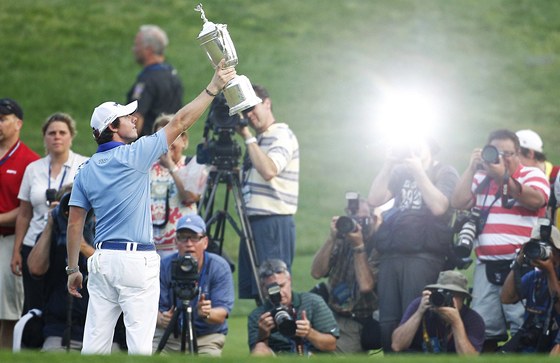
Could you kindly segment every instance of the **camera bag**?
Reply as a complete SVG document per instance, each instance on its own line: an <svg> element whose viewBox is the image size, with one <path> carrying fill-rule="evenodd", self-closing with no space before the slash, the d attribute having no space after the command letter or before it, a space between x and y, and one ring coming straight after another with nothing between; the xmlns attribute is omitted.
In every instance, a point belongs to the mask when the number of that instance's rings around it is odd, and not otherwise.
<svg viewBox="0 0 560 363"><path fill-rule="evenodd" d="M491 283L495 285L502 286L511 268L512 260L503 260L499 261L484 261L485 265L486 274L487 280Z"/></svg>

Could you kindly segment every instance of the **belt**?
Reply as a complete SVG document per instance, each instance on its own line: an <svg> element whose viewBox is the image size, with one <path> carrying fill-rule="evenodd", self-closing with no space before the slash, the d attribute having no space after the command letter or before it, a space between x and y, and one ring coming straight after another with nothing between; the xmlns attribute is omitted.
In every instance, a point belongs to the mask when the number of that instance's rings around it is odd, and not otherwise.
<svg viewBox="0 0 560 363"><path fill-rule="evenodd" d="M118 250L127 251L155 251L156 249L154 244L146 244L134 242L116 242L107 241L103 242L99 242L94 246L98 249Z"/></svg>

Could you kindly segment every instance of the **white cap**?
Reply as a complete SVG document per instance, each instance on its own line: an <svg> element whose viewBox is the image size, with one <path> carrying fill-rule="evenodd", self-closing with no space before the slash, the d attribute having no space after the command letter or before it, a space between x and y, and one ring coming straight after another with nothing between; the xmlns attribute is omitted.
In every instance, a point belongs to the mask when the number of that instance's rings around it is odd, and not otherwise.
<svg viewBox="0 0 560 363"><path fill-rule="evenodd" d="M99 134L105 130L111 122L120 117L132 114L137 108L137 102L136 100L124 106L119 104L115 102L106 102L102 104L95 108L91 118L90 124L94 132L94 134L96 130Z"/></svg>
<svg viewBox="0 0 560 363"><path fill-rule="evenodd" d="M516 132L516 134L519 139L521 147L533 150L542 153L543 151L543 142L540 136L535 132L531 130L527 129L525 130L521 130Z"/></svg>

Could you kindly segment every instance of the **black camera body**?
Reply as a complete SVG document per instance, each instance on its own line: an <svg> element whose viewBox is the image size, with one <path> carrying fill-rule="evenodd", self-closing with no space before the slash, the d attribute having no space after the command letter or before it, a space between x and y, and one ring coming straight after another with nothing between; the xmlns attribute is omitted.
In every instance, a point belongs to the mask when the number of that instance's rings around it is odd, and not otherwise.
<svg viewBox="0 0 560 363"><path fill-rule="evenodd" d="M247 126L247 120L242 118L237 114L230 116L228 106L224 95L221 92L212 102L208 116L206 121L204 135L205 141L197 146L197 163L201 164L214 165L220 170L231 170L239 165L239 159L242 154L241 148L233 136L237 128ZM211 130L213 135L209 136Z"/></svg>
<svg viewBox="0 0 560 363"><path fill-rule="evenodd" d="M431 290L431 294L429 298L430 304L434 307L454 307L453 298L453 292L445 289L435 289Z"/></svg>
<svg viewBox="0 0 560 363"><path fill-rule="evenodd" d="M338 237L342 238L349 233L356 232L358 229L358 225L362 226L362 230L371 223L371 217L358 217L357 215L359 208L359 194L356 192L347 192L345 196L347 201L347 216L340 216L337 220L335 225L337 232Z"/></svg>
<svg viewBox="0 0 560 363"><path fill-rule="evenodd" d="M538 222L540 226L540 240L532 239L526 243L522 247L522 251L524 258L524 262L528 264L534 260L546 260L550 258L552 254L552 250L551 239L552 228L550 220L545 218L541 218Z"/></svg>
<svg viewBox="0 0 560 363"><path fill-rule="evenodd" d="M193 300L198 294L198 288L199 276L197 260L190 254L187 254L183 256L179 256L174 260L172 261L171 274L172 284L176 296L182 300Z"/></svg>
<svg viewBox="0 0 560 363"><path fill-rule="evenodd" d="M293 309L281 304L280 286L276 283L273 283L267 286L268 296L269 300L274 307L269 311L275 324L275 329L283 335L290 338L294 337L297 327L295 320L296 313Z"/></svg>
<svg viewBox="0 0 560 363"><path fill-rule="evenodd" d="M56 201L57 199L57 190L53 188L46 189L46 192L45 192L47 204L49 205Z"/></svg>

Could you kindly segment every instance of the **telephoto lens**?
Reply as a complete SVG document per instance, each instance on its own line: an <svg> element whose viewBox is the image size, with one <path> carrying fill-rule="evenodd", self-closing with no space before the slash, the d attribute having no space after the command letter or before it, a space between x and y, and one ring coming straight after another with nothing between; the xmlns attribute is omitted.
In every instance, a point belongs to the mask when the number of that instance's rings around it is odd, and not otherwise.
<svg viewBox="0 0 560 363"><path fill-rule="evenodd" d="M477 232L477 227L475 222L469 219L463 226L461 230L458 235L457 239L454 246L454 250L457 256L462 258L469 257L472 251L474 240L476 236Z"/></svg>
<svg viewBox="0 0 560 363"><path fill-rule="evenodd" d="M498 150L495 146L491 145L486 145L482 150L481 154L481 158L487 163L492 164L498 164L499 162L499 158L500 154Z"/></svg>
<svg viewBox="0 0 560 363"><path fill-rule="evenodd" d="M438 289L436 290L432 290L432 292L429 298L429 301L432 306L437 307L449 307L453 306L453 296L452 292L449 291L444 289Z"/></svg>
<svg viewBox="0 0 560 363"><path fill-rule="evenodd" d="M534 260L547 260L550 256L552 252L551 247L545 242L528 241L523 247L522 250L527 259Z"/></svg>
<svg viewBox="0 0 560 363"><path fill-rule="evenodd" d="M345 235L349 233L354 232L357 230L357 223L353 218L345 216L340 216L337 220L335 225L337 230L340 235Z"/></svg>

